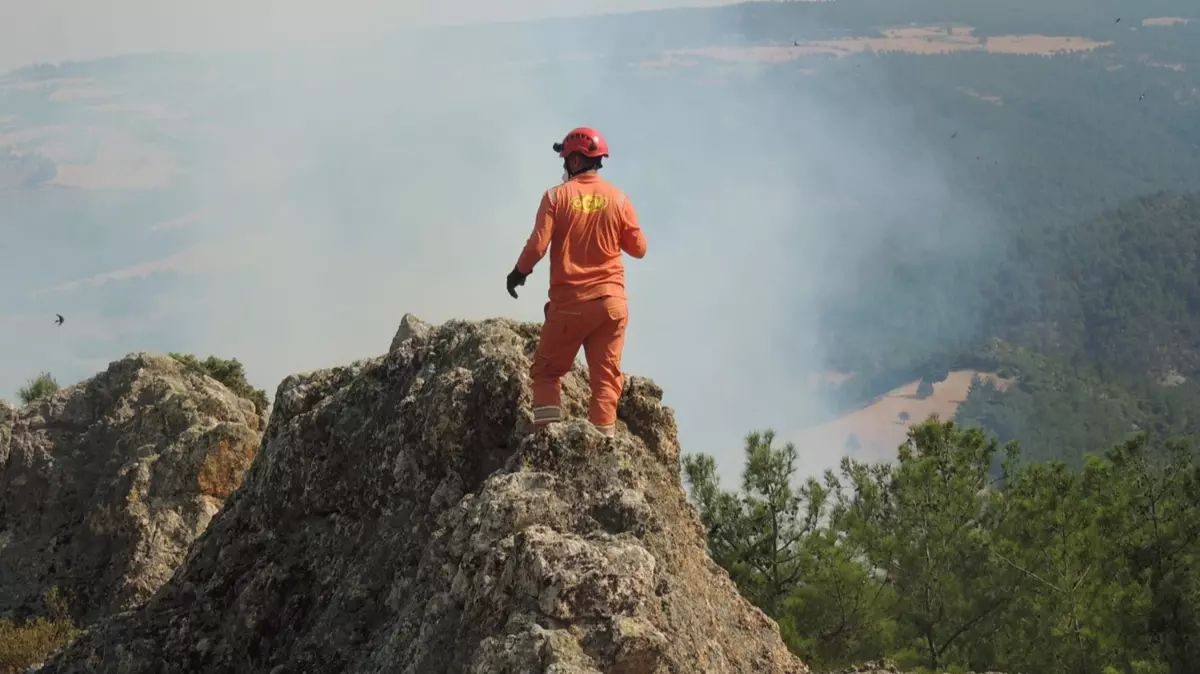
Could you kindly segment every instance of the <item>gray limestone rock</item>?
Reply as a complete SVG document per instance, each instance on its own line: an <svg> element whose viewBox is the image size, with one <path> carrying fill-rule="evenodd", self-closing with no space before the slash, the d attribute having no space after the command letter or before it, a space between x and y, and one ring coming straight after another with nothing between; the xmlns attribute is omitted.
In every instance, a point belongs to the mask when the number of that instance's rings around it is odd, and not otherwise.
<svg viewBox="0 0 1200 674"><path fill-rule="evenodd" d="M65 595L76 619L84 623L139 605L163 585L182 562L187 549L235 489L257 452L264 422L250 402L235 395L213 379L187 371L168 355L134 354L111 364L105 372L18 409L0 403L0 615L22 617L39 611L42 593L55 586Z"/></svg>
<svg viewBox="0 0 1200 674"><path fill-rule="evenodd" d="M530 433L529 358L537 342L538 326L498 319L479 322L449 322L400 339L385 357L285 379L279 388L263 445L240 487L193 546L175 576L140 608L103 620L44 665L43 674L196 672L457 674L803 674L809 670L787 651L773 622L739 596L730 578L706 556L704 530L680 483L679 450L672 411L662 405L662 391L649 380L629 377L620 403L618 437L607 439L586 422L587 385L578 367L564 382L564 407L576 419Z"/></svg>

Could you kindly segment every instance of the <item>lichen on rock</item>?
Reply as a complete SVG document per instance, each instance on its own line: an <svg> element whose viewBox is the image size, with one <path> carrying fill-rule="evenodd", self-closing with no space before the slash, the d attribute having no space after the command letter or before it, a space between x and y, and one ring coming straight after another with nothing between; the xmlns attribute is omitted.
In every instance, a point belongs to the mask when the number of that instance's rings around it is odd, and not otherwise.
<svg viewBox="0 0 1200 674"><path fill-rule="evenodd" d="M280 385L262 447L248 473L172 579L142 607L101 622L46 664L42 674L173 672L559 674L803 673L809 670L787 651L773 622L739 596L729 577L706 556L703 528L680 483L678 442L672 411L662 405L662 391L648 380L630 376L620 401L618 437L606 438L586 422L587 377L578 366L564 382L564 406L575 419L534 434L529 425L528 362L537 341L539 326L500 319L426 326L414 320L384 357L288 378Z"/></svg>
<svg viewBox="0 0 1200 674"><path fill-rule="evenodd" d="M134 354L112 363L105 372L18 409L0 404L0 615L19 617L38 613L43 594L53 586L65 593L75 619L85 623L111 613L133 608L151 596L182 562L189 544L203 531L251 463L259 445L263 421L250 402L236 396L214 380L185 371L176 361L164 355Z"/></svg>

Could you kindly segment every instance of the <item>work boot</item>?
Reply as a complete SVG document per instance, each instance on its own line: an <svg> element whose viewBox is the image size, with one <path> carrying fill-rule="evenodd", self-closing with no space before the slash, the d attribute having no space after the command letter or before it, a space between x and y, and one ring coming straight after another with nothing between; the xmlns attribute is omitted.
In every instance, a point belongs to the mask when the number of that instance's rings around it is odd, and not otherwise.
<svg viewBox="0 0 1200 674"><path fill-rule="evenodd" d="M605 436L610 438L615 437L616 433L616 428L615 424L601 425L592 424L599 432Z"/></svg>

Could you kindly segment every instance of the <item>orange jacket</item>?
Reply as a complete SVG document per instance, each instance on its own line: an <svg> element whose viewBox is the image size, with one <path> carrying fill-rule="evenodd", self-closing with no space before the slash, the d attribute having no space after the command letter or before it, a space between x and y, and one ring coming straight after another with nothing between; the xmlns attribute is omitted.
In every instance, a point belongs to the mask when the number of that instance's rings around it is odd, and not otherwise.
<svg viewBox="0 0 1200 674"><path fill-rule="evenodd" d="M625 297L625 273L621 255L623 251L635 258L642 258L648 249L634 208L626 195L592 170L576 176L544 193L537 214L534 228L515 266L521 273L529 274L550 248L550 301L556 304L590 300L606 296Z"/></svg>

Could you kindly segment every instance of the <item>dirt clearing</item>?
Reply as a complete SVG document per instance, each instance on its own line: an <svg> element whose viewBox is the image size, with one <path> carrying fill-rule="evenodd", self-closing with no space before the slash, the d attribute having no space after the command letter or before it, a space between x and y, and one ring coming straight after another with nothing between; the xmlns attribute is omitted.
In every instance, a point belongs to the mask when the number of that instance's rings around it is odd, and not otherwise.
<svg viewBox="0 0 1200 674"><path fill-rule="evenodd" d="M993 373L970 370L958 370L950 373L946 380L934 385L934 394L924 400L916 397L919 380L888 392L870 404L836 419L789 435L788 439L794 442L801 454L811 453L827 456L848 454L859 460L872 461L889 461L895 459L897 447L905 441L909 425L925 420L930 414L936 414L943 420L952 420L958 407L966 397L972 378L977 375L982 379L993 381L1003 390L1014 380L1002 379Z"/></svg>

